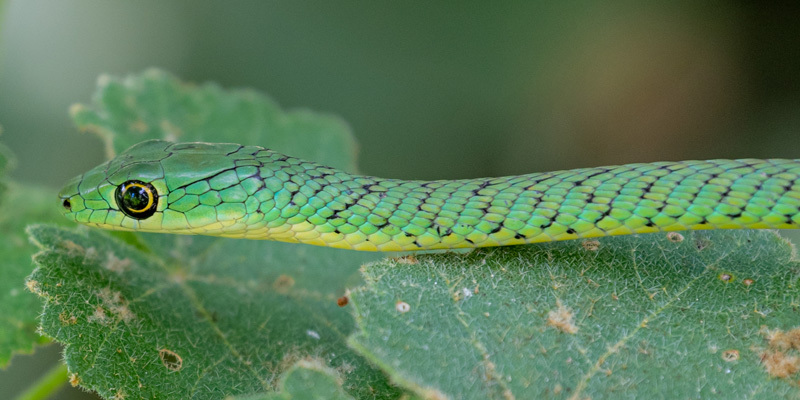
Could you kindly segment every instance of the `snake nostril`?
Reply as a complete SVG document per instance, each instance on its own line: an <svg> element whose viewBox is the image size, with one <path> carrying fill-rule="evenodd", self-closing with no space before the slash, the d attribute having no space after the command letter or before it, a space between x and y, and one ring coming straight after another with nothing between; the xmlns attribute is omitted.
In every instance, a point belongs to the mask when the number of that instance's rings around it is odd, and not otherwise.
<svg viewBox="0 0 800 400"><path fill-rule="evenodd" d="M71 210L71 204L69 199L64 199L62 203L63 207L67 210Z"/></svg>

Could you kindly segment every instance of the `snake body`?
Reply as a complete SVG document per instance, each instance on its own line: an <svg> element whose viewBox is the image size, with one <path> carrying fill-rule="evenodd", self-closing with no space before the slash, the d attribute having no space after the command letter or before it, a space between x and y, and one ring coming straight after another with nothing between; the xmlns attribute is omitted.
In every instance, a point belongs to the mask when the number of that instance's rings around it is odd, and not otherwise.
<svg viewBox="0 0 800 400"><path fill-rule="evenodd" d="M83 224L108 229L207 235L292 242L366 251L393 251L500 246L614 235L694 229L778 228L800 228L800 160L760 159L661 162L578 169L494 178L451 180L414 181L355 175L256 146L203 143L175 143L153 140L135 145L113 159L70 181L59 194L61 210L67 217Z"/></svg>

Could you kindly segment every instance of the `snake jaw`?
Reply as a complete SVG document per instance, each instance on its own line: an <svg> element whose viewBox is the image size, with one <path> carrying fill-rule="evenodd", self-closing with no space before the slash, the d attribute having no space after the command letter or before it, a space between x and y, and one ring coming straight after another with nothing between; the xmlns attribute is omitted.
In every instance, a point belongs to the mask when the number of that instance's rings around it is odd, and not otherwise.
<svg viewBox="0 0 800 400"><path fill-rule="evenodd" d="M61 213L70 220L82 224L108 229L124 229L121 223L124 216L117 206L114 197L114 192L117 186L107 180L106 173L109 163L107 162L91 170L68 181L58 193L58 206Z"/></svg>

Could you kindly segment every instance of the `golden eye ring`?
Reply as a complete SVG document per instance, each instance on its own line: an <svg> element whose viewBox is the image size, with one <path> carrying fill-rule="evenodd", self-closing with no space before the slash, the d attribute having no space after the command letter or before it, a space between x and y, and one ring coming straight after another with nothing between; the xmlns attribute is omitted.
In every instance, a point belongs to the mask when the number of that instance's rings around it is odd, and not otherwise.
<svg viewBox="0 0 800 400"><path fill-rule="evenodd" d="M158 192L151 184L134 180L130 180L118 186L116 192L115 196L119 209L126 215L137 220L145 219L151 216L155 213L158 202Z"/></svg>

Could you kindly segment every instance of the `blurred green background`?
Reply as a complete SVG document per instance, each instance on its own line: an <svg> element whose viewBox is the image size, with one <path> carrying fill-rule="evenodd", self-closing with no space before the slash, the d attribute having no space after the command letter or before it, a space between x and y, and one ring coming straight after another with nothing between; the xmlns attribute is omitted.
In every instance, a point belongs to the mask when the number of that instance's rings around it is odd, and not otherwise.
<svg viewBox="0 0 800 400"><path fill-rule="evenodd" d="M0 122L3 141L18 155L14 179L53 187L102 161L103 151L98 139L75 131L66 112L72 103L89 101L99 74L123 75L158 66L190 82L215 81L226 87L250 87L266 92L286 108L305 108L338 114L350 123L360 144L361 172L387 177L427 179L479 177L631 162L701 158L800 157L800 6L790 2L768 6L752 1L595 2L471 1L425 2L191 1L20 0L0 2ZM8 371L0 372L0 386L5 394L14 393L28 371L47 367L17 357ZM37 363L58 359L58 350L49 348ZM84 398L80 390L63 391L60 398Z"/></svg>

